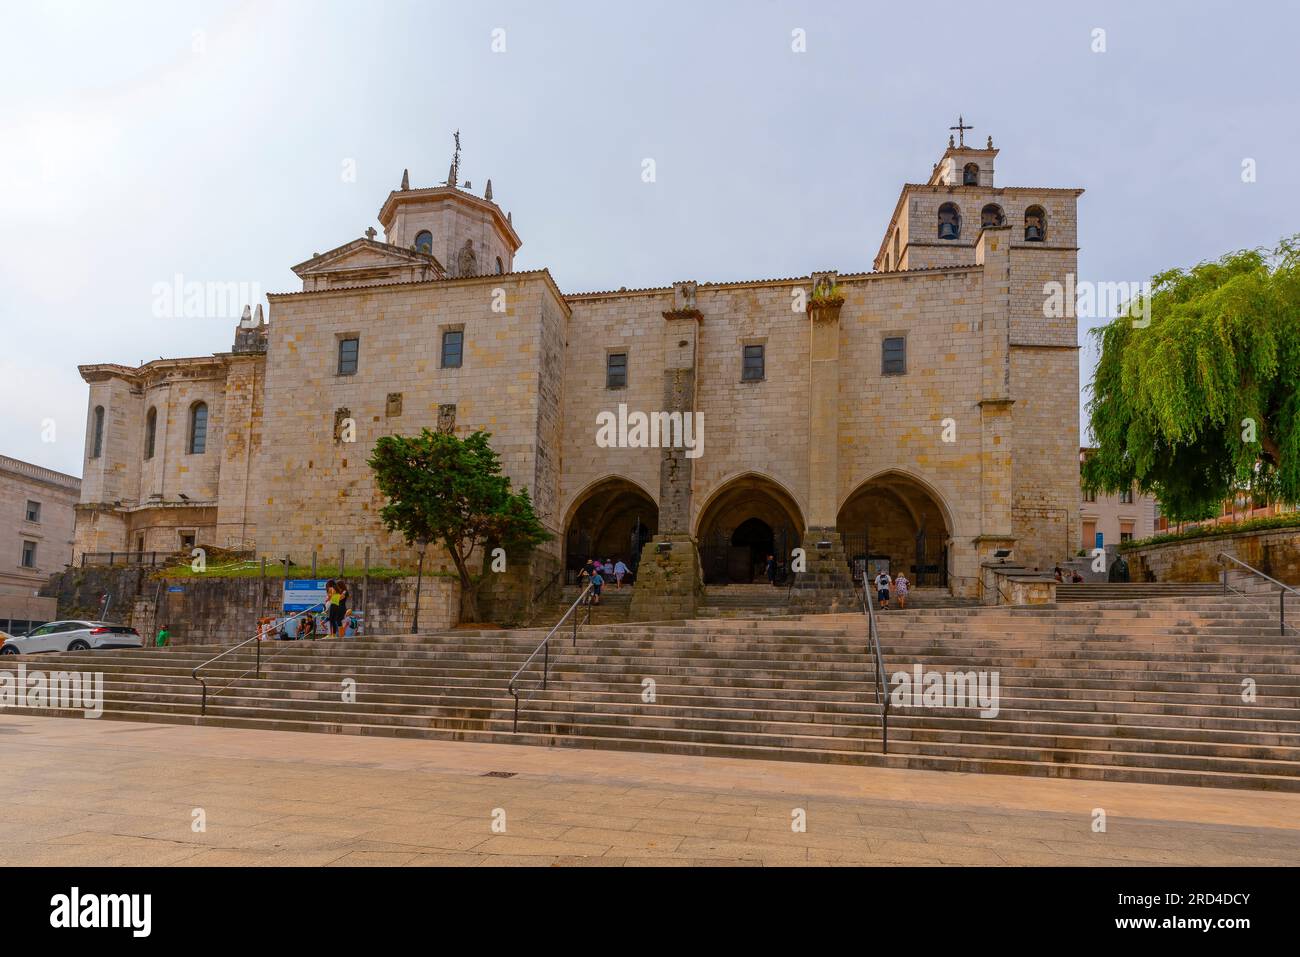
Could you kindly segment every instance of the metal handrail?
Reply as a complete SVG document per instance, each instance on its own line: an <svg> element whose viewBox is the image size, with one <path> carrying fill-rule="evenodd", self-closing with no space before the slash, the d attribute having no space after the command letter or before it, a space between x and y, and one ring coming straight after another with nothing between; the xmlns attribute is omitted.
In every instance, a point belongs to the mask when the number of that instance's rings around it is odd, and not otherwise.
<svg viewBox="0 0 1300 957"><path fill-rule="evenodd" d="M520 699L518 684L520 678L539 653L543 654L543 674L540 686L544 691L547 686L549 675L549 642L569 618L573 615L573 629L572 636L573 646L576 647L577 633L579 624L578 615L574 613L581 607L594 586L588 584L556 624L515 673L509 682L508 689L514 700L514 708L512 733L517 733ZM590 605L587 605L586 623L590 623ZM531 699L531 692L524 700Z"/></svg>
<svg viewBox="0 0 1300 957"><path fill-rule="evenodd" d="M261 652L261 642L266 634L266 629L260 629L255 635L236 644L192 669L191 677L200 683L202 689L201 710L201 715L206 715L206 704L208 693L206 681L198 675L199 671L218 660L252 642L258 642L255 668L247 670L233 679L218 690L223 690L249 673L255 670L260 678ZM303 615L315 613L318 609L325 608L322 603L296 613L284 619L285 623Z"/></svg>
<svg viewBox="0 0 1300 957"><path fill-rule="evenodd" d="M565 573L566 569L562 568L551 577L551 578L533 597L533 603L536 604L546 593L550 591Z"/></svg>
<svg viewBox="0 0 1300 957"><path fill-rule="evenodd" d="M875 683L874 688L876 700L881 707L882 737L882 754L888 754L888 721L890 701L889 692L878 633L878 626L873 602L870 595L871 583L864 573L862 591L864 608L868 622L868 635L875 661Z"/></svg>
<svg viewBox="0 0 1300 957"><path fill-rule="evenodd" d="M1225 562L1231 562L1245 569L1254 575L1277 586L1279 590L1279 634L1285 636L1288 628L1300 634L1300 628L1287 624L1285 600L1288 593L1300 596L1300 590L1275 579L1235 557L1220 551L1215 559L1225 566L1221 574L1224 595L1231 591L1249 600L1251 596L1247 593L1231 587L1228 583L1228 568Z"/></svg>

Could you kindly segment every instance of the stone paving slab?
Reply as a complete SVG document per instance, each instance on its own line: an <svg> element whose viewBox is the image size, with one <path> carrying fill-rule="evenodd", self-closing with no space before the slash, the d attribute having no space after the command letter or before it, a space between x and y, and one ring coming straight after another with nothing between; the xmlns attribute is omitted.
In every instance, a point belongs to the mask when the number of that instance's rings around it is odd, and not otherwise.
<svg viewBox="0 0 1300 957"><path fill-rule="evenodd" d="M129 727L104 721L44 718L0 713L0 865L368 866L1063 865L1293 865L1300 861L1300 795L1280 793L582 750L145 724ZM1106 831L1092 830L1096 811L1105 811ZM205 830L193 829L195 809L205 814ZM802 813L807 830L791 828Z"/></svg>

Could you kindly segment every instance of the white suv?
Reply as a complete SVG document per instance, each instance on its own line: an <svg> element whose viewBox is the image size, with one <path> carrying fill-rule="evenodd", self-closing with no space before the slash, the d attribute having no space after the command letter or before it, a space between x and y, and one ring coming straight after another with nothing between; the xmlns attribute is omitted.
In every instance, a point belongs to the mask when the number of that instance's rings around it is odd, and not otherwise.
<svg viewBox="0 0 1300 957"><path fill-rule="evenodd" d="M48 622L19 637L6 637L0 649L0 654L10 654L85 650L94 649L143 647L143 640L136 630L128 626L99 622L79 620Z"/></svg>

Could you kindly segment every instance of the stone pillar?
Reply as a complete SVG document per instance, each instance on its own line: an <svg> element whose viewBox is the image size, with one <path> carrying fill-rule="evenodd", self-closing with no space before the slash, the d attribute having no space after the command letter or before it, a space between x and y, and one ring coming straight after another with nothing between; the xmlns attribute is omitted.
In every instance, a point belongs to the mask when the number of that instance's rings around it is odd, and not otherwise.
<svg viewBox="0 0 1300 957"><path fill-rule="evenodd" d="M976 261L983 266L981 323L982 357L980 462L981 466L980 493L981 497L980 532L975 542L977 556L981 561L990 558L996 550L1013 548L1015 543L1012 519L1012 449L1013 439L1012 398L1010 384L1010 226L983 229L976 247Z"/></svg>
<svg viewBox="0 0 1300 957"><path fill-rule="evenodd" d="M835 273L813 274L813 294L806 308L810 318L809 427L809 511L807 521L810 528L835 530L838 507L838 453L840 314L844 299L836 294Z"/></svg>
<svg viewBox="0 0 1300 957"><path fill-rule="evenodd" d="M658 533L643 549L634 586L630 614L634 620L660 620L695 617L703 592L698 546L690 533L693 473L693 461L680 446L661 448ZM697 346L702 313L696 308L696 282L680 282L675 284L673 309L663 313L664 372L663 403L659 411L686 416L696 412Z"/></svg>
<svg viewBox="0 0 1300 957"><path fill-rule="evenodd" d="M796 575L795 588L799 602L827 610L844 608L846 599L851 607L853 587L845 553L836 526L838 511L839 384L840 314L844 301L839 292L834 272L812 274L812 293L806 309L810 319L809 422L809 509L802 544L806 560L806 571Z"/></svg>

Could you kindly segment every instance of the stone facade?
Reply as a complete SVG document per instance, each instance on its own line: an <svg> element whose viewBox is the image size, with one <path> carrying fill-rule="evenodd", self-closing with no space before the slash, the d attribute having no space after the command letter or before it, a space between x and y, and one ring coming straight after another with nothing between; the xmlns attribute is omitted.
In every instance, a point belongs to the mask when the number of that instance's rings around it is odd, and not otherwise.
<svg viewBox="0 0 1300 957"><path fill-rule="evenodd" d="M1158 503L1154 497L1143 493L1135 487L1129 494L1094 492L1084 489L1081 495L1080 518L1080 549L1089 554L1096 546L1097 536L1101 535L1102 547L1112 551L1123 542L1148 538L1155 534ZM1084 448L1080 450L1080 462L1093 450Z"/></svg>
<svg viewBox="0 0 1300 957"><path fill-rule="evenodd" d="M34 597L49 576L62 570L72 560L75 514L74 510L80 494L81 481L75 477L0 455L0 630L21 633L34 624L48 619L53 612L48 602Z"/></svg>
<svg viewBox="0 0 1300 957"><path fill-rule="evenodd" d="M4 456L0 457L0 595L33 595L53 572L59 571L71 562L74 527L74 508L79 498L81 481L75 477Z"/></svg>
<svg viewBox="0 0 1300 957"><path fill-rule="evenodd" d="M295 266L303 291L272 295L264 351L242 347L216 356L125 367L83 366L92 388L85 492L78 527L79 548L103 550L177 539L176 527L140 516L211 509L198 535L220 544L250 540L269 555L373 551L379 563L410 563L411 551L378 525L380 500L365 460L379 435L430 428L486 429L516 487L527 488L554 540L528 563L535 583L591 554L628 560L658 554L681 596L699 594L678 581L688 568L706 580L747 580L765 557L808 541L833 540L842 564L864 560L920 570L962 595L978 593L980 563L1005 548L1026 566L1048 566L1075 551L1078 538L1077 334L1074 315L1045 315L1045 283L1064 282L1075 267L1075 190L994 187L992 147L948 149L928 183L904 186L872 272L812 273L805 277L564 294L546 271L512 272L519 236L496 202L453 185L393 191L379 213L387 241L356 239ZM597 441L597 417L622 405L635 412L696 414L702 424L703 449L627 447ZM151 403L163 410L179 450L148 466L141 456L144 416ZM200 397L211 408L208 454L187 457L183 446L187 412ZM103 462L89 458L97 406L109 412ZM939 239L935 227L944 202L958 206L961 221L951 238ZM1030 237L1024 220L1033 207L1046 219L1046 236ZM953 181L968 162L979 165L979 183ZM1001 220L981 227L981 210L998 204ZM459 362L444 362L449 336L460 341ZM653 552L655 535L675 543L671 552Z"/></svg>
<svg viewBox="0 0 1300 957"><path fill-rule="evenodd" d="M260 453L267 325L248 315L237 330L234 350L207 357L153 361L134 368L109 363L79 367L90 388L82 488L77 513L74 563L85 553L132 553L175 552L193 544L245 547L256 538L249 505L253 462ZM203 416L201 444L194 440L200 408Z"/></svg>

